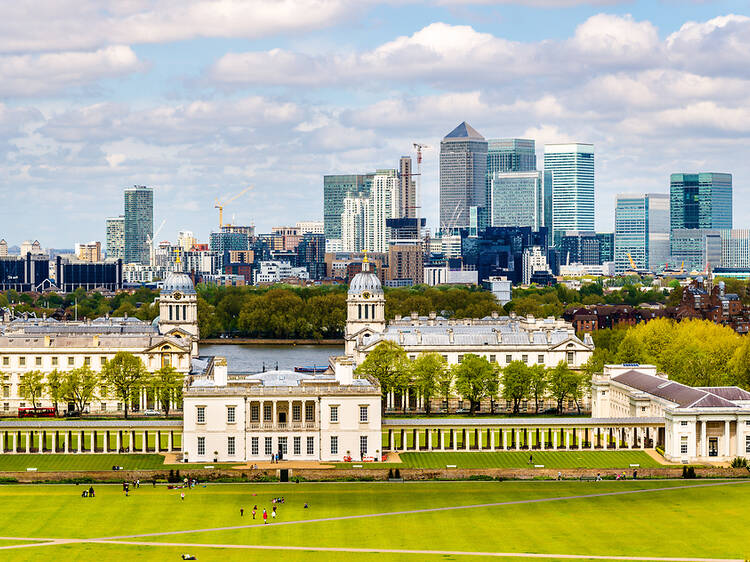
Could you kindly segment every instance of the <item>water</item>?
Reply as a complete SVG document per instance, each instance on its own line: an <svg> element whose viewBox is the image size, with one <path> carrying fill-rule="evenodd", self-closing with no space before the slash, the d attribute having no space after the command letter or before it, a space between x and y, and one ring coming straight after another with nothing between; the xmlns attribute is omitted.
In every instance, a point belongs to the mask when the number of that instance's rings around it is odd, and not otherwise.
<svg viewBox="0 0 750 562"><path fill-rule="evenodd" d="M200 345L199 350L200 355L213 355L226 357L228 365L228 372L233 373L253 373L262 372L264 363L266 370L274 370L278 362L278 369L292 370L297 366L328 365L330 356L342 355L344 351L344 346L314 345L247 345L231 344L229 345Z"/></svg>

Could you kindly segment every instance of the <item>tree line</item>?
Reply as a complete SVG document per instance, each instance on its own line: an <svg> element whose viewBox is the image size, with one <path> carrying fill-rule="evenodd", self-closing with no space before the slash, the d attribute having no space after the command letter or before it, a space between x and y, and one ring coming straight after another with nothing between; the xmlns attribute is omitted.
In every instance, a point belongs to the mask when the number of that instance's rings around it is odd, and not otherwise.
<svg viewBox="0 0 750 562"><path fill-rule="evenodd" d="M127 418L130 403L138 400L138 393L145 388L160 404L165 416L170 412L170 401L179 402L182 396L183 382L183 375L170 366L164 366L152 373L147 370L141 359L127 352L119 352L103 366L101 372L94 372L88 364L68 371L53 370L45 376L42 372L36 370L23 373L19 386L19 394L31 402L35 409L45 396L52 402L57 416L59 403L73 403L77 412L83 413L87 404L97 397L105 398L113 395L124 404L124 416Z"/></svg>
<svg viewBox="0 0 750 562"><path fill-rule="evenodd" d="M403 394L410 388L415 388L424 398L426 414L431 414L430 402L432 398L444 397L447 402L453 391L470 402L470 416L474 414L482 399L500 396L512 404L513 413L518 414L522 400L533 400L538 414L541 401L547 396L554 397L557 412L561 414L566 399L574 400L580 414L582 397L588 386L590 379L586 374L575 372L563 361L553 368L546 368L541 365L528 365L521 361L513 361L503 368L496 363L474 354L463 354L462 362L449 366L443 356L434 352L421 354L413 360L409 360L404 349L394 342L386 341L376 346L357 369L356 374L371 376L379 382L384 396L391 392ZM383 412L386 404L385 398L382 402Z"/></svg>

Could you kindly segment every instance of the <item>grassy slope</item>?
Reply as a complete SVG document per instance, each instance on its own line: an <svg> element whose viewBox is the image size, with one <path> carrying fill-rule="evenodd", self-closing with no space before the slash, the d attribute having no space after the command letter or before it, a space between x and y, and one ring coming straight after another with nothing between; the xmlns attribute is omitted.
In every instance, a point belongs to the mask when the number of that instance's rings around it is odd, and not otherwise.
<svg viewBox="0 0 750 562"><path fill-rule="evenodd" d="M482 508L281 526L263 525L254 528L145 538L152 541L175 542L423 549L445 550L670 556L743 557L750 552L748 528L741 524L750 496L750 483L721 486ZM253 505L271 507L270 498L283 494L287 501L278 508L283 521L550 497L680 486L688 482L555 482L364 484L218 485L189 491L183 503L178 492L144 486L125 498L116 486L98 486L94 500L80 498L81 486L0 486L0 525L4 536L98 537L171 530L252 524L248 513L241 519L238 512L240 505L249 511ZM160 560L167 559L159 547L111 547L104 545L73 545L3 552L3 559L16 560L91 558L110 559L122 557ZM277 555L230 551L222 559L257 558ZM305 557L283 552L284 559L339 559L328 553ZM190 551L185 547L168 547L169 554ZM310 509L301 508L308 501Z"/></svg>
<svg viewBox="0 0 750 562"><path fill-rule="evenodd" d="M164 465L164 456L157 454L26 454L8 455L0 455L0 472L5 471L25 472L28 467L36 468L39 472L62 471L81 471L110 470L113 465L121 466L126 470L203 468L204 464L192 464ZM214 466L234 466L238 463L224 465L219 463L205 463ZM112 472L115 477L118 473Z"/></svg>

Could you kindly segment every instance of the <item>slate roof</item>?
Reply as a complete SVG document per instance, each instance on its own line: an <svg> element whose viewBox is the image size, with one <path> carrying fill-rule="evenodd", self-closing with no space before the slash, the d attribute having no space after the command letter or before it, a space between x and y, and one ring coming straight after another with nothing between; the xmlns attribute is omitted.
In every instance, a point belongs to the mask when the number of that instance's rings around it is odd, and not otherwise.
<svg viewBox="0 0 750 562"><path fill-rule="evenodd" d="M634 370L631 370L611 378L612 380L674 403L683 408L736 408L737 405L717 394L704 389L691 387L660 377Z"/></svg>
<svg viewBox="0 0 750 562"><path fill-rule="evenodd" d="M699 387L701 389L731 401L750 401L750 392L747 391L736 386L729 386L725 387Z"/></svg>

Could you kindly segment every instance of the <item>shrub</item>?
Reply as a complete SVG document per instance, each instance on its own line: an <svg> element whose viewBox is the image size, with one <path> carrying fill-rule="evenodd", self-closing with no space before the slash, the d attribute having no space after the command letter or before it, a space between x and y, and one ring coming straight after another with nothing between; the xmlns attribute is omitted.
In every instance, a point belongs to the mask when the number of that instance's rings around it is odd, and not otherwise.
<svg viewBox="0 0 750 562"><path fill-rule="evenodd" d="M746 458L742 457L735 457L731 462L730 466L733 468L748 468L748 462Z"/></svg>

